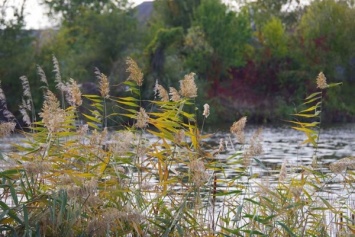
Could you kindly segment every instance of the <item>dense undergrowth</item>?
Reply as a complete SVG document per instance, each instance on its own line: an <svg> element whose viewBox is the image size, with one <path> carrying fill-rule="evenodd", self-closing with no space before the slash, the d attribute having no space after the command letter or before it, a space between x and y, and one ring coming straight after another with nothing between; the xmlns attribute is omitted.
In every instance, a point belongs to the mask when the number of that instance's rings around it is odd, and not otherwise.
<svg viewBox="0 0 355 237"><path fill-rule="evenodd" d="M327 84L325 76L321 73L317 78L318 91L306 98L302 109L294 114L295 119L290 121L294 128L306 134L305 142L314 145L313 166L289 168L286 156L277 180L271 176L259 177L253 173L252 167L256 165L266 169L260 158L263 149L261 145L262 129L258 129L249 139L244 134L247 118L243 117L231 125L230 132L216 147L206 147L205 142L211 135L204 132L203 127L210 114L209 104L205 104L203 108L195 108L196 87L193 73L186 75L180 82L180 89L169 88L169 92L157 83L155 87L156 100L144 101L140 99L143 75L133 59L127 59L129 76L125 84L128 95L121 97L110 97L110 86L106 76L97 70L100 91L100 95L81 95L80 89L74 80L62 82L58 64L54 59L58 96L48 88L45 75L41 74L45 99L38 119L33 112L30 89L26 77L21 78L24 88L23 103L20 107L28 128L18 131L24 136L21 143L12 145L15 151L2 154L4 167L0 173L0 233L7 236L336 236L348 236L355 230L353 206L349 204L348 197L352 190L354 174L350 169L355 165L352 157L344 158L326 167L317 157L317 146L320 134L323 91L338 84ZM4 93L0 90L2 106L9 121L0 124L2 137L11 133L18 124L6 106ZM345 191L333 194L327 189L332 180L340 175L343 181L340 185ZM227 159L221 158L221 153L231 154Z"/></svg>

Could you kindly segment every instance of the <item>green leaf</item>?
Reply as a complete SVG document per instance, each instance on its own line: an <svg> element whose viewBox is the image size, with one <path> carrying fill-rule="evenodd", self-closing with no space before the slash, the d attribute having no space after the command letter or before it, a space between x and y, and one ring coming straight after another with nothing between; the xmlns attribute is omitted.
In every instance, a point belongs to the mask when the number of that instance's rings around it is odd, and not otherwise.
<svg viewBox="0 0 355 237"><path fill-rule="evenodd" d="M279 221L276 222L276 223L285 229L288 234L293 237L297 237L288 226L287 226L283 223Z"/></svg>
<svg viewBox="0 0 355 237"><path fill-rule="evenodd" d="M328 88L335 87L343 84L342 83L342 82L338 83L332 83L328 84Z"/></svg>
<svg viewBox="0 0 355 237"><path fill-rule="evenodd" d="M305 100L309 100L316 96L321 94L323 92L317 92L313 93L306 98ZM319 96L318 98L320 98Z"/></svg>

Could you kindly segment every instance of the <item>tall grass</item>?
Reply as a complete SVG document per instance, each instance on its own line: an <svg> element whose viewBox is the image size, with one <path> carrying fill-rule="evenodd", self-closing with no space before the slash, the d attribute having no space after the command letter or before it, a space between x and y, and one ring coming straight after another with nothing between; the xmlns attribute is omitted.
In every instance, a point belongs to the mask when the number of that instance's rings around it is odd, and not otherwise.
<svg viewBox="0 0 355 237"><path fill-rule="evenodd" d="M9 236L336 236L348 236L355 228L353 207L346 200L352 190L354 158L348 157L331 164L331 172L325 172L326 167L315 166L290 168L286 162L282 165L278 181L274 182L267 177L257 177L251 168L256 165L265 168L260 157L262 153L262 129L258 129L250 138L245 137L244 130L248 119L244 116L231 125L230 132L216 147L206 147L205 142L211 135L203 133L203 125L210 113L209 106L205 104L202 115L195 114L200 111L195 104L197 90L194 73L187 74L180 82L180 88L165 88L157 84L155 89L159 100L142 101L140 94L144 76L133 59L127 59L129 77L125 84L130 94L122 97L111 96L108 77L96 70L100 92L96 95L82 95L76 81L62 82L57 59L53 56L55 76L60 98L46 85L44 92L45 99L38 121L34 115L25 117L25 124L29 125L28 129L19 131L24 137L23 142L14 146L15 152L7 153L6 168L0 172L0 233ZM322 90L306 98L305 103L306 108L294 115L298 117L311 119L306 121L292 121L296 129L305 133L307 137L306 143L312 143L316 148L319 141L321 106L326 85ZM342 176L344 191L340 193L330 193L328 186L334 178ZM6 122L0 124L1 136L9 135L16 123L12 114ZM26 90L24 108L32 106L30 93ZM7 111L3 91L0 97L3 108ZM227 159L220 155L227 150L231 154ZM41 78L45 78L43 70L39 70ZM115 121L125 121L110 126ZM141 105L150 103L144 109ZM23 80L25 86L28 81Z"/></svg>

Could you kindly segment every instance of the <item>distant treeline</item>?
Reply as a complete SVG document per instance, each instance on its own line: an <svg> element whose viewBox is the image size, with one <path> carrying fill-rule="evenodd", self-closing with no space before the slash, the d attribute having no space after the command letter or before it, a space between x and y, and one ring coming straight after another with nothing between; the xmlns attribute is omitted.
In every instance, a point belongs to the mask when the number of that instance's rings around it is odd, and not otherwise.
<svg viewBox="0 0 355 237"><path fill-rule="evenodd" d="M58 69L64 82L72 78L82 84L83 93L92 93L91 82L97 82L95 67L109 77L112 94L118 96L125 92L125 87L122 82L126 80L128 75L125 68L125 59L130 56L143 68L144 78L142 96L147 100L154 98L154 86L157 81L166 88L177 87L180 79L190 72L195 72L199 96L196 104L200 107L209 102L212 111L210 123L236 120L237 117L247 115L250 121L259 122L278 122L294 113L304 96L311 93L314 87L314 78L322 71L329 82L342 82L343 85L326 94L327 103L323 105L325 122L344 122L355 121L355 105L354 101L355 81L355 7L353 1L316 0L305 6L291 0L259 0L245 3L236 11L217 0L183 0L146 2L134 8L128 5L125 0L85 1L43 1L52 17L61 16L60 24L53 29L34 31L24 30L24 13L20 9L11 21L0 18L0 74L1 86L6 96L7 109L20 118L19 105L22 105L23 95L20 77L26 75L32 90L41 92L32 95L36 113L40 112L43 99L41 76L46 75L49 87L55 88ZM53 54L58 60L59 68L53 68ZM1 10L5 11L6 3Z"/></svg>

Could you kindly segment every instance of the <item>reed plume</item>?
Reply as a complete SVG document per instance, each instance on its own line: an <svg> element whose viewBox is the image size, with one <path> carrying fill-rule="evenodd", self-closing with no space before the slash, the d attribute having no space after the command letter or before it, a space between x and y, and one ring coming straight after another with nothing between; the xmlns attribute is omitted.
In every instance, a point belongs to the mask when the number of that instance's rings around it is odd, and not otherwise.
<svg viewBox="0 0 355 237"><path fill-rule="evenodd" d="M66 84L66 98L68 102L71 106L78 106L82 105L82 101L81 94L82 96L80 89L78 85L74 79L70 78L69 82L67 83Z"/></svg>
<svg viewBox="0 0 355 237"><path fill-rule="evenodd" d="M127 70L125 71L129 72L129 75L128 80L131 80L135 82L138 86L142 86L143 80L143 74L137 64L132 58L128 57L126 61L126 63L128 66Z"/></svg>
<svg viewBox="0 0 355 237"><path fill-rule="evenodd" d="M168 102L169 100L169 95L167 91L166 91L164 87L158 84L157 86L156 84L156 90L157 88L158 95L161 99L161 101Z"/></svg>
<svg viewBox="0 0 355 237"><path fill-rule="evenodd" d="M193 98L197 97L197 87L194 81L194 79L195 73L186 74L183 80L180 80L180 94L185 97L189 98Z"/></svg>
<svg viewBox="0 0 355 237"><path fill-rule="evenodd" d="M334 173L340 173L347 169L351 170L355 170L355 157L346 157L332 163L329 165L329 169Z"/></svg>
<svg viewBox="0 0 355 237"><path fill-rule="evenodd" d="M279 175L279 182L282 182L286 180L287 174L287 162L288 161L284 160L281 166L280 172Z"/></svg>
<svg viewBox="0 0 355 237"><path fill-rule="evenodd" d="M56 57L53 54L52 59L54 68L53 71L55 74L55 78L56 88L62 92L66 91L65 90L65 86L63 82L62 81L60 69L59 63Z"/></svg>
<svg viewBox="0 0 355 237"><path fill-rule="evenodd" d="M205 183L207 182L209 178L209 174L206 171L205 165L203 161L201 160L196 159L191 161L189 166L192 177L192 180L194 184L198 187L200 187Z"/></svg>
<svg viewBox="0 0 355 237"><path fill-rule="evenodd" d="M27 111L32 112L32 120L34 121L36 120L34 112L34 106L32 97L31 92L30 85L27 77L25 76L21 76L20 78L23 90L23 94L22 103L20 106L20 112L23 116L23 122L28 125L32 124L31 123L31 120L27 112Z"/></svg>
<svg viewBox="0 0 355 237"><path fill-rule="evenodd" d="M320 72L316 79L317 87L317 88L324 89L328 88L329 86L326 81L326 78L324 74L322 73L324 72Z"/></svg>
<svg viewBox="0 0 355 237"><path fill-rule="evenodd" d="M13 132L14 132L16 125L16 123L12 122L0 122L0 138L5 137L9 135Z"/></svg>
<svg viewBox="0 0 355 237"><path fill-rule="evenodd" d="M137 114L137 120L135 125L138 129L139 128L143 129L148 126L149 118L149 117L144 108L141 107L139 112Z"/></svg>
<svg viewBox="0 0 355 237"><path fill-rule="evenodd" d="M203 105L205 106L204 107L203 115L206 119L210 114L210 107L207 103Z"/></svg>
<svg viewBox="0 0 355 237"><path fill-rule="evenodd" d="M47 90L47 91L43 105L42 112L38 114L42 119L42 121L44 125L51 133L60 131L65 120L66 115L64 110L60 108L60 104L58 100L54 94L49 90Z"/></svg>
<svg viewBox="0 0 355 237"><path fill-rule="evenodd" d="M44 71L41 66L37 65L37 74L39 75L40 79L40 81L44 83L46 88L50 88L49 87L48 83L47 78Z"/></svg>
<svg viewBox="0 0 355 237"><path fill-rule="evenodd" d="M1 80L0 83L0 112L2 112L3 116L9 121L13 121L15 120L15 116L8 110L6 98L5 94L1 86Z"/></svg>
<svg viewBox="0 0 355 237"><path fill-rule="evenodd" d="M261 155L263 153L262 142L262 130L263 129L259 128L254 133L251 139L250 140L250 144L247 149L243 154L243 159L245 167L250 165L251 158L254 157Z"/></svg>
<svg viewBox="0 0 355 237"><path fill-rule="evenodd" d="M181 100L181 97L179 93L174 87L170 87L169 90L169 94L171 97L171 101L177 102L177 101Z"/></svg>
<svg viewBox="0 0 355 237"><path fill-rule="evenodd" d="M110 87L108 79L106 75L100 72L101 71L97 68L95 68L95 72L97 79L98 77L99 83L99 87L100 93L103 98L109 98Z"/></svg>
<svg viewBox="0 0 355 237"><path fill-rule="evenodd" d="M230 129L230 132L235 135L236 135L239 143L244 144L245 142L244 129L247 119L247 117L245 116L238 120L239 121L234 122Z"/></svg>

